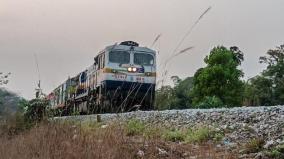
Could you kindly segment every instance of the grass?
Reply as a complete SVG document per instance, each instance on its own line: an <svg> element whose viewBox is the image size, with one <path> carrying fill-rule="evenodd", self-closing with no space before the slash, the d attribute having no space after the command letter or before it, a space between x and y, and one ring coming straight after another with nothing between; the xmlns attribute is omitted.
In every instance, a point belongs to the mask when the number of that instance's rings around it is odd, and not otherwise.
<svg viewBox="0 0 284 159"><path fill-rule="evenodd" d="M187 142L192 143L201 143L209 140L210 139L211 139L210 129L205 127L201 127L195 130L192 130L190 129L187 134L186 139Z"/></svg>
<svg viewBox="0 0 284 159"><path fill-rule="evenodd" d="M127 122L126 129L128 137L129 136L139 135L143 134L145 129L145 125L143 123L136 119L131 119L131 120Z"/></svg>
<svg viewBox="0 0 284 159"><path fill-rule="evenodd" d="M284 144L280 145L276 146L278 147L273 148L270 150L268 150L263 153L267 154L265 155L273 159L283 159L284 157Z"/></svg>
<svg viewBox="0 0 284 159"><path fill-rule="evenodd" d="M186 131L176 130L166 130L162 128L143 124L143 123L137 120L131 120L126 123L106 123L84 122L79 123L69 122L60 123L52 122L54 123L44 122L36 125L30 129L26 129L15 134L3 133L0 134L0 154L1 158L25 159L36 158L72 158L91 158L98 159L102 158L107 159L118 159L122 158L126 159L139 158L186 158L190 156L198 158L237 158L236 154L228 152L224 149L217 147L210 143L196 146L185 142L180 143L171 141L185 140ZM161 150L166 151L166 154L161 154ZM166 135L167 140L163 140L165 135Z"/></svg>
<svg viewBox="0 0 284 159"><path fill-rule="evenodd" d="M182 131L174 129L175 130L171 130L165 131L163 136L165 140L175 142L180 141L184 141L186 136L185 135Z"/></svg>
<svg viewBox="0 0 284 159"><path fill-rule="evenodd" d="M252 139L245 144L244 147L245 153L256 153L262 150L265 143L265 141L263 139L259 138L255 138L253 139Z"/></svg>

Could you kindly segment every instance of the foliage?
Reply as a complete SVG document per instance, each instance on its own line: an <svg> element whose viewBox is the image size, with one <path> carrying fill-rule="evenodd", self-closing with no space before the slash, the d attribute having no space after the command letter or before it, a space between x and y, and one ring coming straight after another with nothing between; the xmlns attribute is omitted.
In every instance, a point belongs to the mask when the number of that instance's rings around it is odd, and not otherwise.
<svg viewBox="0 0 284 159"><path fill-rule="evenodd" d="M156 92L156 108L160 110L171 109L183 109L190 108L191 106L191 99L189 95L191 90L193 86L193 77L189 77L183 80L182 80L177 76L173 76L172 79L174 81L174 85L173 89L171 86L163 86L159 89Z"/></svg>
<svg viewBox="0 0 284 159"><path fill-rule="evenodd" d="M272 97L270 102L274 105L280 104L284 104L284 45L280 45L280 46L273 50L269 50L267 53L268 56L266 56L260 57L260 63L264 63L267 64L267 68L263 71L262 75L266 78L271 80L271 84L270 87L272 90Z"/></svg>
<svg viewBox="0 0 284 159"><path fill-rule="evenodd" d="M244 146L245 152L250 153L254 153L258 152L263 149L263 147L265 143L266 142L262 139L260 138L254 139L256 138L252 139L245 144Z"/></svg>
<svg viewBox="0 0 284 159"><path fill-rule="evenodd" d="M187 134L186 139L187 142L192 143L201 143L207 141L212 138L213 133L211 133L210 129L206 127L202 127L195 130L192 130L190 129Z"/></svg>
<svg viewBox="0 0 284 159"><path fill-rule="evenodd" d="M204 68L202 68L197 71L194 76L194 87L192 92L190 93L193 98L193 105L197 107L200 104L208 102L208 100L214 99L217 103L218 100L218 106L220 107L219 103L223 103L223 105L230 107L235 106L239 106L242 104L243 82L239 79L243 76L243 72L240 70L238 68L243 60L243 55L241 51L236 47L232 47L230 50L222 46L220 46L212 49L209 55L205 57L204 62L208 65Z"/></svg>
<svg viewBox="0 0 284 159"><path fill-rule="evenodd" d="M174 91L173 93L173 88L170 87L172 86L162 86L161 88L156 91L155 96L156 94L155 101L155 105L156 109L160 110L171 109L173 107L172 104L174 102L175 98Z"/></svg>
<svg viewBox="0 0 284 159"><path fill-rule="evenodd" d="M257 76L248 80L246 84L245 83L244 100L244 105L250 106L269 105L273 105L272 98L273 89L272 88L272 80L264 77L262 76Z"/></svg>
<svg viewBox="0 0 284 159"><path fill-rule="evenodd" d="M202 109L213 108L224 106L223 105L222 101L218 98L219 97L214 96L212 97L205 97L203 101L196 105L198 106L195 106Z"/></svg>
<svg viewBox="0 0 284 159"><path fill-rule="evenodd" d="M162 136L165 140L175 142L179 141L180 142L184 141L187 143L202 143L212 140L216 142L218 142L222 140L224 136L225 135L219 132L216 132L212 130L207 127L198 127L194 129L190 129L187 131L183 131L175 129L169 130L164 131L163 135Z"/></svg>
<svg viewBox="0 0 284 159"><path fill-rule="evenodd" d="M267 65L267 67L261 74L250 79L248 81L245 86L244 100L244 104L247 105L257 106L262 105L279 105L284 104L284 45L280 46L273 50L268 50L267 55L268 56L264 56L260 57L260 63L263 63Z"/></svg>
<svg viewBox="0 0 284 159"><path fill-rule="evenodd" d="M267 157L275 159L283 159L284 157L284 144L281 144L271 149L264 151L264 153Z"/></svg>
<svg viewBox="0 0 284 159"><path fill-rule="evenodd" d="M145 129L145 125L143 123L136 119L133 119L129 121L128 122L126 126L126 131L128 136L131 136L143 134L143 133Z"/></svg>
<svg viewBox="0 0 284 159"><path fill-rule="evenodd" d="M24 111L24 115L26 120L30 122L38 122L42 120L43 118L47 116L47 108L48 104L49 104L47 99L37 98L35 99L31 99L33 100L27 101L22 103L22 108Z"/></svg>
<svg viewBox="0 0 284 159"><path fill-rule="evenodd" d="M168 141L176 142L179 141L184 141L186 136L185 135L182 131L174 129L175 130L169 130L165 131L164 135L163 133L163 138Z"/></svg>
<svg viewBox="0 0 284 159"><path fill-rule="evenodd" d="M143 136L148 139L152 139L159 138L162 136L162 128L154 126L147 126L145 130L144 131Z"/></svg>
<svg viewBox="0 0 284 159"><path fill-rule="evenodd" d="M174 104L178 109L182 109L189 108L191 107L192 100L191 102L190 91L192 90L193 86L193 77L188 77L183 80L180 81L174 88L174 92L176 99Z"/></svg>

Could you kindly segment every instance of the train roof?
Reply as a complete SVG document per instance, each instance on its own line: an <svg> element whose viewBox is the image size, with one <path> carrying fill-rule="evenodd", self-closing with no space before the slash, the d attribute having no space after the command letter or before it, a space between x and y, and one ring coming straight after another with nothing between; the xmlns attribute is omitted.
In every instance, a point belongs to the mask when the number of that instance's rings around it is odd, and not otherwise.
<svg viewBox="0 0 284 159"><path fill-rule="evenodd" d="M151 53L155 54L157 52L153 50L148 48L149 47L140 47L138 43L131 41L124 41L126 42L122 42L119 44L111 45L106 47L105 50L109 50L107 51L114 50L129 50L133 49L134 51L145 52Z"/></svg>

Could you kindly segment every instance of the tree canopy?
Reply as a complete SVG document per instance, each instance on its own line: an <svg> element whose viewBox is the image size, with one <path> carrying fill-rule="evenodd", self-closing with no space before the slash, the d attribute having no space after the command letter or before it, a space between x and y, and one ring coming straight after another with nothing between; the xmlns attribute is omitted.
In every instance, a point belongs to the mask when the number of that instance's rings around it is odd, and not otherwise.
<svg viewBox="0 0 284 159"><path fill-rule="evenodd" d="M284 104L284 45L281 45L275 49L268 50L267 55L265 56L260 57L260 63L263 63L267 65L266 69L258 76L255 77L249 80L246 87L246 93L245 93L247 105L280 105Z"/></svg>
<svg viewBox="0 0 284 159"><path fill-rule="evenodd" d="M242 101L243 83L240 78L243 76L243 72L238 68L243 60L243 53L236 47L232 47L228 49L222 46L219 46L212 49L209 55L205 57L204 62L208 65L204 68L202 68L197 71L194 76L194 85L193 90L191 94L194 107L201 107L205 101L205 103L214 103L215 107L218 105L223 107L224 105L229 107L242 105ZM213 100L213 102L209 102L208 100Z"/></svg>
<svg viewBox="0 0 284 159"><path fill-rule="evenodd" d="M193 77L187 77L187 78L183 80L181 79L177 76L172 76L172 79L174 83L174 87L168 86L163 86L159 89L156 92L156 108L160 110L169 109L182 109L189 108L191 107L191 103L190 92L192 90L193 86Z"/></svg>

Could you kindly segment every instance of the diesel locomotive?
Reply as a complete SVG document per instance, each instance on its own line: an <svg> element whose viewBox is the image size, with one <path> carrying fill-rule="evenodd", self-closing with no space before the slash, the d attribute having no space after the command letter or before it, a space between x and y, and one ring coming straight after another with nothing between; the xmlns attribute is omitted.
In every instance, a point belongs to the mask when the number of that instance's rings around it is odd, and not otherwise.
<svg viewBox="0 0 284 159"><path fill-rule="evenodd" d="M100 113L111 113L132 111L139 110L149 110L153 109L155 93L156 75L156 52L153 50L146 47L140 47L138 43L131 41L126 41L114 45L108 46L94 57L94 63L84 70L72 78L70 77L63 83L50 93L47 97L50 103L50 108L54 110L60 110L61 115L70 115L73 113L87 114Z"/></svg>

